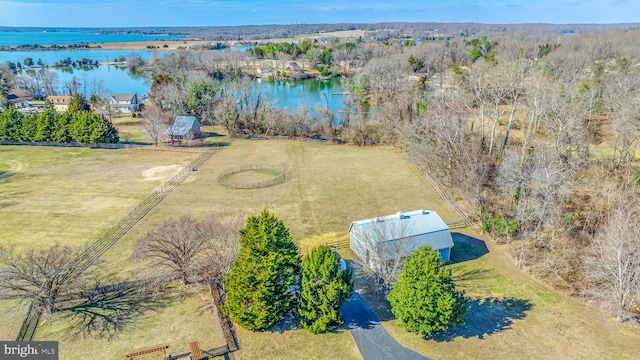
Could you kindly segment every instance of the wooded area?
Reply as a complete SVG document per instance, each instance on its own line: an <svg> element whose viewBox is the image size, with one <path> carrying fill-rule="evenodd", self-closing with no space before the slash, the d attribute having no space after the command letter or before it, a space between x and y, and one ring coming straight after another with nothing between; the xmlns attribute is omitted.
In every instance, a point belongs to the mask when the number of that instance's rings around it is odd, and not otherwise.
<svg viewBox="0 0 640 360"><path fill-rule="evenodd" d="M415 45L411 42L335 39L321 43L311 41L292 46L274 46L271 56L282 63L301 58L310 66L326 64L330 74L343 75L350 91L340 114L318 107L312 116L308 108L280 109L266 102L259 86L255 87L239 70L247 60L241 54L204 52L166 56L154 62L153 99L174 109L184 109L224 127L231 135L290 135L341 140L360 145L390 144L402 147L437 177L497 241L507 242L518 266L531 271L567 293L608 304L620 311L628 311L638 299L640 279L626 270L617 280L593 276L613 266L638 269L639 244L636 224L629 223L628 242L615 242L605 235L621 220L615 213L637 214L638 210L637 182L640 178L636 153L640 130L640 47L637 29L587 32L568 36L539 27L537 31L502 31ZM604 254L619 246L635 260L605 259ZM626 281L626 288L603 292L605 284ZM357 65L348 75L340 70L346 60Z"/></svg>

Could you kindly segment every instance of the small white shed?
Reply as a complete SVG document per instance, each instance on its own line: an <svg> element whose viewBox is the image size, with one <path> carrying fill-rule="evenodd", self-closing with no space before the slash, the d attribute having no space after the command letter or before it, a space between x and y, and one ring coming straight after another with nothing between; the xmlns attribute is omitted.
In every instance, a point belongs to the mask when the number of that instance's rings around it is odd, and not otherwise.
<svg viewBox="0 0 640 360"><path fill-rule="evenodd" d="M441 258L446 262L450 262L451 250L454 245L449 228L435 211L421 209L405 213L401 212L397 214L352 222L349 229L350 237L350 248L364 261L373 267L376 263L390 258L399 254L403 257L407 257L416 249L425 245L430 245L433 249L438 251Z"/></svg>

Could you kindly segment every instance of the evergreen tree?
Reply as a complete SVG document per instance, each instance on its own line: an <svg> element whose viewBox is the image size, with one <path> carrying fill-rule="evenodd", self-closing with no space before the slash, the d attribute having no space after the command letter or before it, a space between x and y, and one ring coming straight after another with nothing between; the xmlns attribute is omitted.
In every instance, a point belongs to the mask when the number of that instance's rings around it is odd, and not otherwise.
<svg viewBox="0 0 640 360"><path fill-rule="evenodd" d="M239 255L230 272L224 279L227 301L222 310L230 316L231 320L250 330L266 329L275 324L284 314L290 304L291 296L288 291L291 286L295 285L299 274L300 262L296 246L291 239L288 230L280 220L266 210L259 215L250 217L247 221L245 228L240 231L240 250Z"/></svg>
<svg viewBox="0 0 640 360"><path fill-rule="evenodd" d="M50 111L54 113L53 118L53 125L51 133L51 140L55 142L62 143L68 143L72 140L69 131L71 120L71 115L68 113L57 114L53 109L45 109L43 114Z"/></svg>
<svg viewBox="0 0 640 360"><path fill-rule="evenodd" d="M14 107L10 106L2 112L0 114L0 141L16 141L19 133L20 125L22 116Z"/></svg>
<svg viewBox="0 0 640 360"><path fill-rule="evenodd" d="M52 132L54 131L55 115L56 114L54 110L50 108L45 108L41 114L37 117L36 122L36 132L34 137L34 141L38 142L47 141L54 141Z"/></svg>
<svg viewBox="0 0 640 360"><path fill-rule="evenodd" d="M86 111L90 111L91 110L90 106L86 100L83 95L76 93L69 101L68 108L68 112L74 114L80 112Z"/></svg>
<svg viewBox="0 0 640 360"><path fill-rule="evenodd" d="M95 144L100 143L116 143L119 141L117 129L113 127L111 122L102 115L95 114L87 111L80 111L82 112L72 113L69 125L69 133L72 139L81 144L87 144L91 143Z"/></svg>
<svg viewBox="0 0 640 360"><path fill-rule="evenodd" d="M457 291L449 271L443 268L444 262L440 257L437 251L432 250L431 246L425 246L414 251L406 261L403 270L396 283L388 295L388 299L392 307L392 312L400 321L400 326L409 332L425 335L429 335L434 332L446 330L450 325L463 325L463 317L467 310L465 306L466 298L463 291Z"/></svg>
<svg viewBox="0 0 640 360"><path fill-rule="evenodd" d="M20 117L20 126L17 138L18 141L27 142L31 142L35 140L37 129L37 115L33 113L29 113Z"/></svg>
<svg viewBox="0 0 640 360"><path fill-rule="evenodd" d="M313 333L324 333L332 326L342 324L342 319L339 313L339 309L348 299L352 290L352 274L350 270L340 271L339 256L333 253L330 248L323 246L314 250L304 258L301 280L301 290L297 308L297 315L299 324Z"/></svg>

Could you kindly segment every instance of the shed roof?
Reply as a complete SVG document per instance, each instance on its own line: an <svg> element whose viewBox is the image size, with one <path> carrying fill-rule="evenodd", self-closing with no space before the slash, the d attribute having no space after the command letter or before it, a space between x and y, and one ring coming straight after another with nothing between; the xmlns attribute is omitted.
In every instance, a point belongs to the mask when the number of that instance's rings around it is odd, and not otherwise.
<svg viewBox="0 0 640 360"><path fill-rule="evenodd" d="M391 215L356 221L352 222L349 231L350 233L357 228L363 231L371 233L376 232L376 236L371 238L378 242L395 240L399 237L406 238L444 231L449 231L449 227L439 216L435 211L421 209L405 213L401 212ZM454 246L451 240L451 244L440 244L436 247L442 248Z"/></svg>
<svg viewBox="0 0 640 360"><path fill-rule="evenodd" d="M175 121L173 125L168 128L164 133L165 135L184 136L190 131L194 131L195 132L200 130L200 124L197 119L193 116L177 116Z"/></svg>

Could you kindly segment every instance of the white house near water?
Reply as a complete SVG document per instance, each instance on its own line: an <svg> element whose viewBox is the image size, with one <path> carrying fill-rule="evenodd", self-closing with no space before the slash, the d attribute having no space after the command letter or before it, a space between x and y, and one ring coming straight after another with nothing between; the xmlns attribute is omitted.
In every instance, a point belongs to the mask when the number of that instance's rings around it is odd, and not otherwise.
<svg viewBox="0 0 640 360"><path fill-rule="evenodd" d="M133 92L135 93L129 94L114 94L109 100L110 104L116 111L124 113L131 113L137 111L139 107L139 103L137 93Z"/></svg>
<svg viewBox="0 0 640 360"><path fill-rule="evenodd" d="M397 214L352 222L349 229L350 237L350 248L364 261L372 267L377 263L395 256L407 257L416 249L425 245L430 245L433 249L438 251L441 258L446 262L450 262L451 250L454 245L449 228L435 211L421 209L405 213L401 212Z"/></svg>

